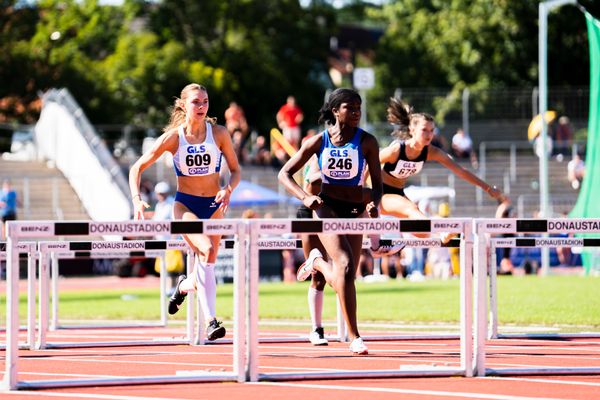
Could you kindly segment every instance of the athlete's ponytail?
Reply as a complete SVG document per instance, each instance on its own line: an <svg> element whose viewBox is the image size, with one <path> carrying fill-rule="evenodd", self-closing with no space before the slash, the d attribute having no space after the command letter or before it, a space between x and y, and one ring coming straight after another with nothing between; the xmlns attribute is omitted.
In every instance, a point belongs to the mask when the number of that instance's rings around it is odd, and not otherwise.
<svg viewBox="0 0 600 400"><path fill-rule="evenodd" d="M419 120L423 119L430 122L435 122L433 117L431 115L424 113L416 113L413 111L413 107L396 98L390 98L390 102L387 111L387 119L395 128L391 135L403 141L412 137L411 129Z"/></svg>

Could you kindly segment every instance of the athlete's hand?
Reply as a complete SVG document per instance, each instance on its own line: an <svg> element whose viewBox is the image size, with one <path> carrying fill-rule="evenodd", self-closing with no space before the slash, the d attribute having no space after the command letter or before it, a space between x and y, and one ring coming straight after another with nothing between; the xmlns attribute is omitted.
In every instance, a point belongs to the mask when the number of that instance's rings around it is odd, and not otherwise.
<svg viewBox="0 0 600 400"><path fill-rule="evenodd" d="M491 186L487 191L490 197L494 198L495 199L499 202L503 202L508 198L495 186Z"/></svg>
<svg viewBox="0 0 600 400"><path fill-rule="evenodd" d="M323 204L323 200L318 196L314 195L310 195L310 196L305 197L302 202L303 202L304 206L312 210L316 210L317 209Z"/></svg>
<svg viewBox="0 0 600 400"><path fill-rule="evenodd" d="M378 209L374 202L368 202L365 208L370 218L377 218L379 215Z"/></svg>
<svg viewBox="0 0 600 400"><path fill-rule="evenodd" d="M145 209L150 207L150 206L146 201L142 200L140 196L135 196L132 201L133 203L134 219L137 220L144 220L144 211Z"/></svg>
<svg viewBox="0 0 600 400"><path fill-rule="evenodd" d="M220 203L219 209L224 213L226 212L229 206L231 193L232 193L232 189L230 189L230 186L225 187L227 188L222 189L218 192L217 193L215 197L215 201L216 203Z"/></svg>

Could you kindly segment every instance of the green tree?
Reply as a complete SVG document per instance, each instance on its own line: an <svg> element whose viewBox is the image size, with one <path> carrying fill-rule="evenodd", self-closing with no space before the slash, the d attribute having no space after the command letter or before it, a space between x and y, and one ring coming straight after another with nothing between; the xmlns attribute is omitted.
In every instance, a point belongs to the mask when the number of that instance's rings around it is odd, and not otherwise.
<svg viewBox="0 0 600 400"><path fill-rule="evenodd" d="M215 87L210 79L203 82L211 91L211 107L222 112L230 100L235 100L244 107L250 123L264 133L275 124L275 112L289 94L294 94L307 115L306 121L316 121L316 112L322 103L325 88L328 84L326 62L330 32L336 26L332 8L328 6L314 5L308 8L302 8L297 0L233 1L207 1L203 2L164 0L152 10L150 27L163 41L174 40L184 45L186 55L202 60L208 65L219 66L226 78L222 87Z"/></svg>
<svg viewBox="0 0 600 400"><path fill-rule="evenodd" d="M426 111L436 113L439 119L460 105L460 92L467 87L473 93L493 87L532 87L537 85L538 33L538 3L515 0L400 0L369 10L369 15L385 24L387 28L378 48L376 58L378 86L371 96L380 104L398 87L451 87L451 92L449 96L438 101L436 109ZM588 64L584 16L573 6L551 14L549 36L549 81L555 85L562 84L581 85L588 81L585 74L573 74L573 63L584 69ZM385 111L381 107L376 111L382 115Z"/></svg>
<svg viewBox="0 0 600 400"><path fill-rule="evenodd" d="M104 114L108 109L103 107L110 96L104 89L106 85L94 62L105 56L114 44L118 35L123 15L116 7L102 7L94 0L79 2L72 0L43 0L32 5L15 2L12 9L13 21L20 21L9 28L9 34L13 35L7 42L0 70L2 80L11 83L1 89L0 97L13 96L20 98L25 103L36 100L39 93L53 87L68 87L91 117ZM11 117L24 122L33 122L30 114L21 112ZM25 22L33 23L27 28Z"/></svg>

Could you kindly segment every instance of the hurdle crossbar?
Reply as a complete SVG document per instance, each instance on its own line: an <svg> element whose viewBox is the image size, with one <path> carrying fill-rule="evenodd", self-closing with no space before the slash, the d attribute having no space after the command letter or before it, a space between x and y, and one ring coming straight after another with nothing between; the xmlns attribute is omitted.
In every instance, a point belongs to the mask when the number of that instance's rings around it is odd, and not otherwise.
<svg viewBox="0 0 600 400"><path fill-rule="evenodd" d="M485 363L486 350L485 345L487 329L497 330L497 291L495 276L495 262L492 264L487 251L496 247L554 247L558 245L579 245L595 247L600 245L600 239L534 238L517 238L489 239L489 234L541 234L564 233L600 233L600 219L584 219L552 218L550 219L477 219L473 221L475 238L474 249L475 274L474 278L475 302L475 313L474 317L475 333L474 349L475 355L474 369L477 376L494 375L498 376L506 375L571 374L600 374L600 368L576 368L560 367L556 368L546 367L517 369L519 368L502 368L487 369ZM490 291L493 291L493 304L490 302L490 313L494 313L492 322L496 327L488 328L488 301L486 280L489 272L490 278ZM534 337L528 334L528 338Z"/></svg>
<svg viewBox="0 0 600 400"><path fill-rule="evenodd" d="M323 220L249 220L250 267L249 272L248 343L249 351L247 361L248 381L269 380L323 379L347 377L403 377L428 375L443 376L472 376L472 325L471 258L467 256L471 251L473 245L470 220L463 219L402 220L396 219L327 219ZM461 259L461 294L460 305L461 325L460 340L461 366L457 368L439 368L416 370L372 370L343 373L329 372L270 374L258 374L258 293L259 271L258 259L262 234L279 235L294 233L315 234L319 233L340 234L398 234L405 233L432 233L447 232L463 234L460 245Z"/></svg>
<svg viewBox="0 0 600 400"><path fill-rule="evenodd" d="M7 223L7 304L6 327L7 337L4 378L2 382L2 390L30 389L45 387L71 387L126 384L196 382L245 381L244 359L246 352L244 336L246 310L244 297L245 293L245 251L239 251L239 244L246 240L246 229L244 224L237 220L222 220L171 221L110 221L106 222L84 221L63 222L45 221L11 221ZM59 236L116 235L133 235L143 237L150 237L158 235L193 234L201 233L209 235L236 235L238 240L235 259L234 314L233 373L211 374L199 374L195 376L120 377L104 379L37 381L18 381L18 371L19 289L18 284L19 278L18 257L20 240L26 238L41 238Z"/></svg>

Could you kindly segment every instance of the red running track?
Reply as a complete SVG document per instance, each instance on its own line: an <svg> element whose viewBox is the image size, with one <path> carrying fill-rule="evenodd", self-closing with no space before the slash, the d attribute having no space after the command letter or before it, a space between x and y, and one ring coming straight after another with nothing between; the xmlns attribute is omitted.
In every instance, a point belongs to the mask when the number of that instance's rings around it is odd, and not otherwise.
<svg viewBox="0 0 600 400"><path fill-rule="evenodd" d="M455 378L428 378L354 379L243 383L201 383L71 388L8 392L0 393L2 399L54 398L125 399L292 399L305 400L310 398L345 399L457 399L600 399L600 375L587 376L567 376ZM232 372L232 345L223 343L204 346L172 345L148 346L67 348L36 351L20 350L18 381L176 375L181 376L199 371L214 373ZM371 354L364 356L351 356L346 343L331 343L326 347L314 347L307 343L264 343L259 346L260 373L289 372L406 369L436 366L458 367L460 363L458 340L399 340L367 342ZM488 342L487 368L564 367L600 367L600 339L532 340L503 339ZM50 332L48 343L94 341L116 341L158 338L182 338L183 328L73 329ZM261 337L280 337L302 333L278 332L261 330ZM4 350L0 366L4 374ZM366 336L382 332L364 332Z"/></svg>

